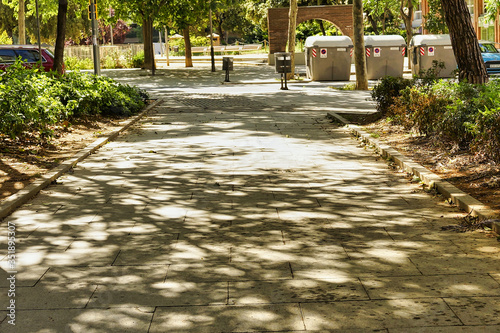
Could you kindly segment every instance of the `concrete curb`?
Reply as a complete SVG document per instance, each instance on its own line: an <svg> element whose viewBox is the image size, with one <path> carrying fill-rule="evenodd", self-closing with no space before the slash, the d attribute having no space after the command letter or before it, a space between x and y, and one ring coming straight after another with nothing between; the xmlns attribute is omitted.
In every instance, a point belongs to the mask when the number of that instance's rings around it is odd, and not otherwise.
<svg viewBox="0 0 500 333"><path fill-rule="evenodd" d="M455 204L461 209L472 215L476 216L481 220L487 220L499 218L494 212L482 203L468 194L460 190L451 184L443 180L437 175L402 154L392 147L382 143L365 132L359 126L351 124L343 117L330 111L327 115L330 118L334 118L347 126L349 130L355 134L360 140L373 146L382 157L393 160L396 165L401 169L420 178L423 183L430 187L435 189ZM500 222L491 222L491 228L498 234L500 234Z"/></svg>
<svg viewBox="0 0 500 333"><path fill-rule="evenodd" d="M100 138L78 152L71 158L65 161L45 174L39 179L35 181L23 189L5 199L0 205L0 220L11 214L14 210L24 204L53 182L62 175L67 172L77 164L86 158L108 142L116 138L121 133L136 123L147 114L150 110L164 102L160 99L147 106L141 113L125 122L123 127L111 133L106 137Z"/></svg>

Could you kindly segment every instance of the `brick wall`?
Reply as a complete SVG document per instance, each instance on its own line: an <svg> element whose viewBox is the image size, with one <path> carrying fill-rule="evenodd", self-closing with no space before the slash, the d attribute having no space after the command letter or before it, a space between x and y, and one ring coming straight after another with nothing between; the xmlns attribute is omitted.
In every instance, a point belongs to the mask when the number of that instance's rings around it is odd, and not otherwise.
<svg viewBox="0 0 500 333"><path fill-rule="evenodd" d="M343 34L352 38L353 34L352 5L339 5L335 6L314 6L298 7L297 24L312 19L319 19L328 21L334 24L341 30ZM288 35L288 18L289 8L272 8L268 10L268 25L270 54L277 52L285 52Z"/></svg>

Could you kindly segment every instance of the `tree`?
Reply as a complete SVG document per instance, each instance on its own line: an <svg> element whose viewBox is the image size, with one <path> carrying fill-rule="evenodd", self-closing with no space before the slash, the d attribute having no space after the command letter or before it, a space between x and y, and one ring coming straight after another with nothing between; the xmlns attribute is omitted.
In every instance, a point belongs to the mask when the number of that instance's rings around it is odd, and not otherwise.
<svg viewBox="0 0 500 333"><path fill-rule="evenodd" d="M57 33L55 46L54 57L54 62L53 69L61 74L63 73L64 55L65 36L66 24L66 17L67 13L68 1L66 0L59 0L59 5L57 19Z"/></svg>
<svg viewBox="0 0 500 333"><path fill-rule="evenodd" d="M470 18L470 14L465 0L442 0L442 5L447 25L449 29L453 49L458 66L459 76L458 80L476 84L483 84L488 82L488 77L481 53L477 37Z"/></svg>
<svg viewBox="0 0 500 333"><path fill-rule="evenodd" d="M354 45L354 60L356 75L356 90L368 90L368 86L367 73L365 53L364 38L363 4L362 0L353 0L353 23L354 37L353 41Z"/></svg>
<svg viewBox="0 0 500 333"><path fill-rule="evenodd" d="M26 38L25 19L25 5L24 0L19 0L18 19L19 44L26 44Z"/></svg>
<svg viewBox="0 0 500 333"><path fill-rule="evenodd" d="M485 16L488 21L493 21L496 19L500 12L500 0L485 0Z"/></svg>
<svg viewBox="0 0 500 333"><path fill-rule="evenodd" d="M416 0L400 0L400 14L403 21L405 25L406 35L406 40L409 44L413 36L413 30L412 26L414 2Z"/></svg>
<svg viewBox="0 0 500 333"><path fill-rule="evenodd" d="M425 22L424 28L431 34L448 34L449 32L445 19L443 9L441 5L441 0L428 0L429 8L429 14L424 16Z"/></svg>
<svg viewBox="0 0 500 333"><path fill-rule="evenodd" d="M291 57L291 70L290 77L293 78L295 73L294 71L295 63L295 50L296 28L296 23L297 19L298 7L297 0L290 0L289 20L288 33L288 51Z"/></svg>

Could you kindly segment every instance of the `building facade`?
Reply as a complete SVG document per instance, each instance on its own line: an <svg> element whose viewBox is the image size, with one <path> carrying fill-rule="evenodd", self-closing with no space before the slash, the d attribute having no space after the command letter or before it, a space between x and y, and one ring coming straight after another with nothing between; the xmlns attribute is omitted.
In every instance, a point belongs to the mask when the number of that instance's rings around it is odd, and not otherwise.
<svg viewBox="0 0 500 333"><path fill-rule="evenodd" d="M475 30L479 40L488 40L497 43L497 48L500 47L500 17L498 13L495 21L490 21L486 20L484 15L485 11L486 1L484 0L466 0L469 10L471 14L471 19ZM423 24L425 24L425 17L429 12L428 0L421 0L420 6Z"/></svg>

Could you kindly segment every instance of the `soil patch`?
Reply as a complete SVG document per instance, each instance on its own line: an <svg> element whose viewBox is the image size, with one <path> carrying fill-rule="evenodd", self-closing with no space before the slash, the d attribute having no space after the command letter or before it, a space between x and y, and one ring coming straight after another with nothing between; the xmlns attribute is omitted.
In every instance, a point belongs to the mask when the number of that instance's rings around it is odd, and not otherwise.
<svg viewBox="0 0 500 333"><path fill-rule="evenodd" d="M0 201L24 188L45 173L71 157L80 150L96 140L100 137L106 136L122 127L120 123L127 119L123 118L118 119L109 117L94 116L90 118L76 120L71 124L66 122L60 126L53 127L54 137L47 143L42 145L38 143L36 139L14 140L4 136L0 136Z"/></svg>
<svg viewBox="0 0 500 333"><path fill-rule="evenodd" d="M411 133L400 126L394 125L383 119L372 123L364 125L363 128L374 137L396 149L401 153L438 175L442 178L483 203L500 215L500 165L482 156L477 155L468 150L454 145L448 142Z"/></svg>

